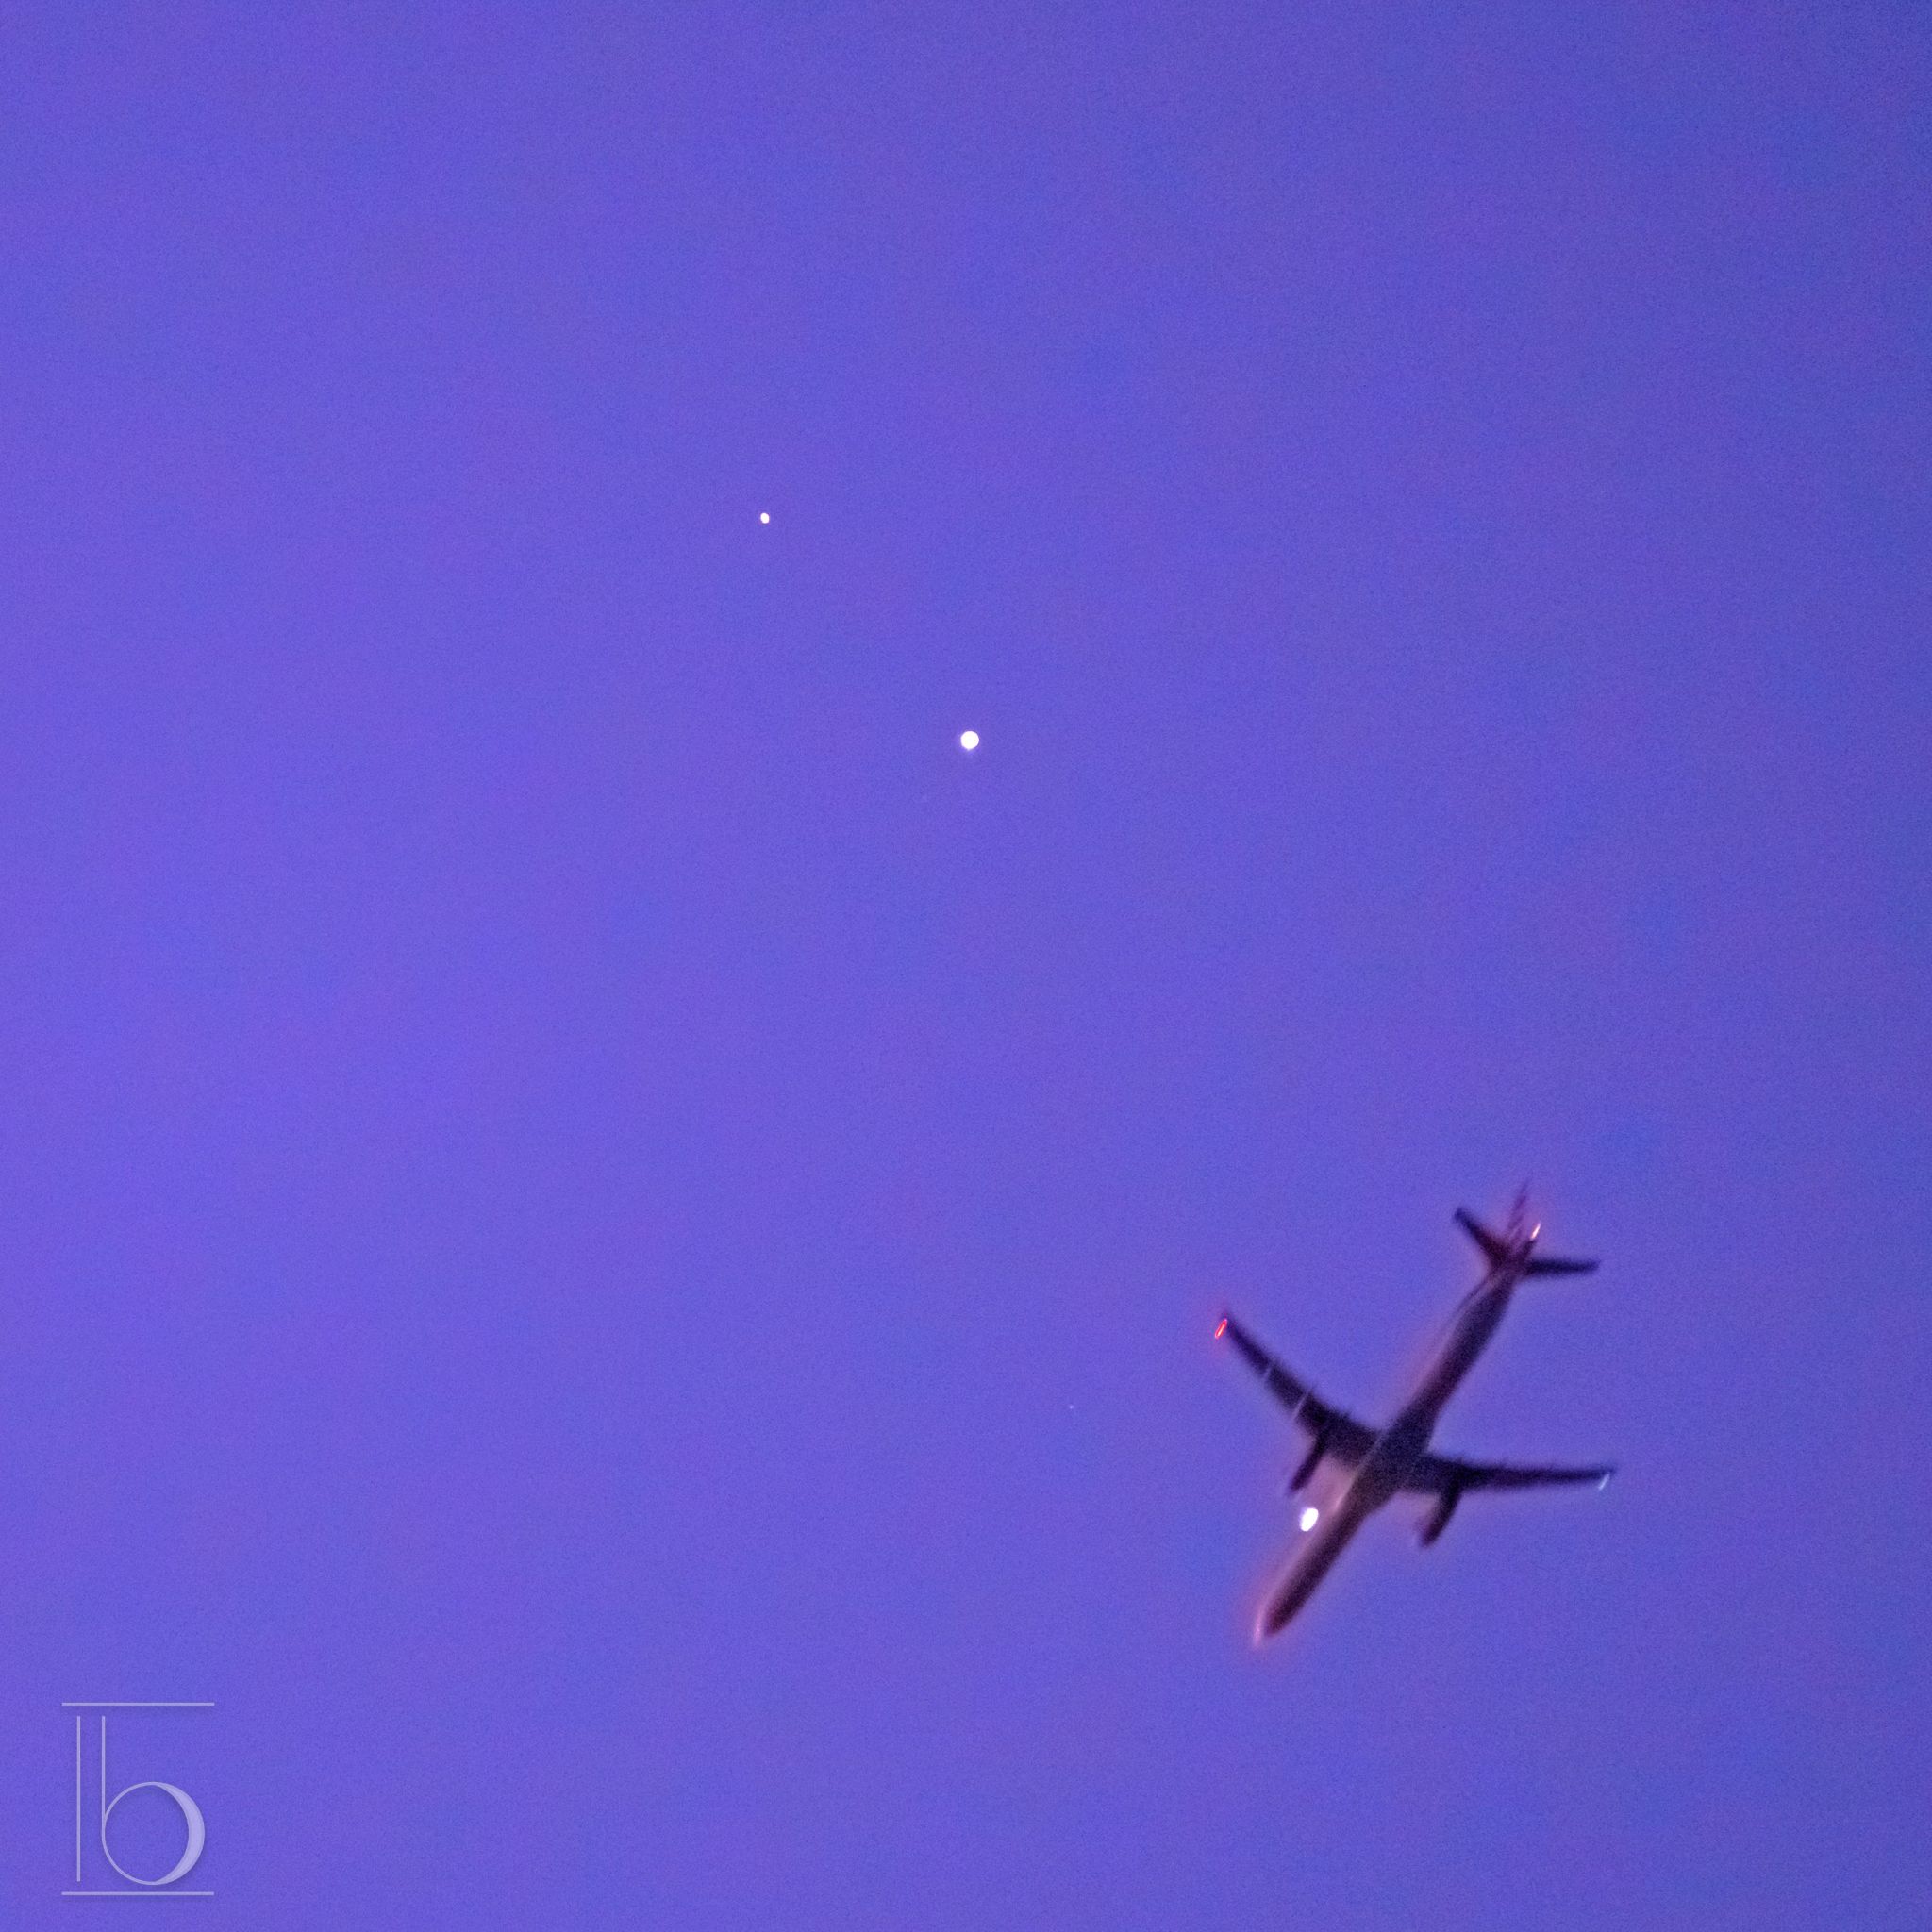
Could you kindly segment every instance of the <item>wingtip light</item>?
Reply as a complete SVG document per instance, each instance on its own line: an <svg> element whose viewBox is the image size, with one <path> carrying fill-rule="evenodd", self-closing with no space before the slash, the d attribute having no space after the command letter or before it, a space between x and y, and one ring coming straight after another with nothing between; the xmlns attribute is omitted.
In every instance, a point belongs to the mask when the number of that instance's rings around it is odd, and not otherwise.
<svg viewBox="0 0 1932 1932"><path fill-rule="evenodd" d="M1224 1313L1221 1318L1214 1332L1214 1339L1219 1340L1225 1334L1229 1324L1229 1318Z"/></svg>

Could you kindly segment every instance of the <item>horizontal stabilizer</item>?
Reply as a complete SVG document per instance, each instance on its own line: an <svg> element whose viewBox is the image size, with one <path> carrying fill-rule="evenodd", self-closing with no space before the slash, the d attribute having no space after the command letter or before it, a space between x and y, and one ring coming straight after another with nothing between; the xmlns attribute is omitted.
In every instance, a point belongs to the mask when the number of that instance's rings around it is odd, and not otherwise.
<svg viewBox="0 0 1932 1932"><path fill-rule="evenodd" d="M1459 1208L1455 1211L1455 1218L1483 1253L1491 1267L1500 1267L1507 1259L1509 1251L1507 1245L1480 1223L1466 1209Z"/></svg>
<svg viewBox="0 0 1932 1932"><path fill-rule="evenodd" d="M1528 1275L1574 1275L1594 1272L1599 1264L1595 1259L1568 1259L1554 1257L1533 1257L1529 1262L1525 1272Z"/></svg>

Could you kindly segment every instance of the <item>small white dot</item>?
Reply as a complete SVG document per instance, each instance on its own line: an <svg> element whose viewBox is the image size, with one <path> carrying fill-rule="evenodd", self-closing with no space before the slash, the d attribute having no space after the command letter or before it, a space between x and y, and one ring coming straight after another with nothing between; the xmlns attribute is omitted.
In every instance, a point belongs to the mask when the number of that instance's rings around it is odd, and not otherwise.
<svg viewBox="0 0 1932 1932"><path fill-rule="evenodd" d="M1319 1520L1319 1510L1311 1506L1304 1508L1300 1515L1299 1522L1301 1532L1306 1533L1311 1530Z"/></svg>
<svg viewBox="0 0 1932 1932"><path fill-rule="evenodd" d="M771 517L769 512L759 512L759 521L761 525L769 525L771 521Z"/></svg>
<svg viewBox="0 0 1932 1932"><path fill-rule="evenodd" d="M961 748L969 752L974 750L980 742L979 733L969 728L960 734L958 741Z"/></svg>

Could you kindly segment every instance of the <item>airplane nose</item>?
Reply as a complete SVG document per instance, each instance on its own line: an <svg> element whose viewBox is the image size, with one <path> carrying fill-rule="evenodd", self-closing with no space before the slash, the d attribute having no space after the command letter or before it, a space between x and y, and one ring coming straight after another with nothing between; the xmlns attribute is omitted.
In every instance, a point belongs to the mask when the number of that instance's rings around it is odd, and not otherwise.
<svg viewBox="0 0 1932 1932"><path fill-rule="evenodd" d="M1295 1606L1291 1598L1280 1596L1264 1605L1257 1619L1254 1633L1254 1642L1258 1647L1278 1634L1291 1619Z"/></svg>

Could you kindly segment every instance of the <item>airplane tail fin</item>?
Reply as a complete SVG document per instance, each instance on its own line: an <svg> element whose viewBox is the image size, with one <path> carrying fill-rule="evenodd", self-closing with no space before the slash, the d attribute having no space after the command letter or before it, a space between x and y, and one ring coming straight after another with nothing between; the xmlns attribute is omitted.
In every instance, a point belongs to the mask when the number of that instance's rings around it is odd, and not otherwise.
<svg viewBox="0 0 1932 1932"><path fill-rule="evenodd" d="M1464 1208L1457 1208L1455 1218L1483 1254L1491 1269L1501 1267L1521 1250L1485 1226ZM1524 1270L1524 1276L1575 1275L1593 1272L1598 1265L1597 1260L1532 1256ZM1533 1229L1529 1238L1534 1241Z"/></svg>

